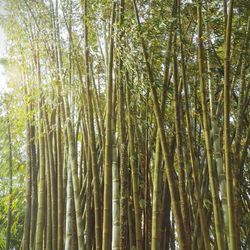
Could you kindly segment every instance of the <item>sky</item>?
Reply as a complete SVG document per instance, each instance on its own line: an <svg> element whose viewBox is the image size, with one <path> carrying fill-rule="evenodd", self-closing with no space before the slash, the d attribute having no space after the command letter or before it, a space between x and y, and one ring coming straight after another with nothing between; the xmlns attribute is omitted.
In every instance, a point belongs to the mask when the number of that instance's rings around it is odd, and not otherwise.
<svg viewBox="0 0 250 250"><path fill-rule="evenodd" d="M0 59L4 57L6 57L6 37L3 29L0 24ZM0 63L0 93L3 93L7 88L6 84L7 80L6 76L5 71L2 65ZM1 16L4 12L3 3L5 1L1 0L0 1L0 14Z"/></svg>

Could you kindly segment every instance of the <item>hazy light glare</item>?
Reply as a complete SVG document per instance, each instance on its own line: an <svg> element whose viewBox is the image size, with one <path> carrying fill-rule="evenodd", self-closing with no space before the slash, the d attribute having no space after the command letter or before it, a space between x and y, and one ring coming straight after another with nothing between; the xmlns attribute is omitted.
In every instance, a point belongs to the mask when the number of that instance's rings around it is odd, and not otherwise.
<svg viewBox="0 0 250 250"><path fill-rule="evenodd" d="M0 59L6 57L6 36L5 36L3 28L0 25ZM4 67L0 63L0 93L6 92L8 88L7 87L7 79ZM0 15L3 15L5 11L3 6L4 2L5 1L0 0Z"/></svg>

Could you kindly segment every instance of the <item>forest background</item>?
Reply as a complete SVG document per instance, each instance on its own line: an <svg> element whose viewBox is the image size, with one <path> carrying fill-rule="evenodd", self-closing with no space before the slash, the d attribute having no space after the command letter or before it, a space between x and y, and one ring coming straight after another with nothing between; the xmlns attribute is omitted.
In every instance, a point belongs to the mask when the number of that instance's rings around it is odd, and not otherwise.
<svg viewBox="0 0 250 250"><path fill-rule="evenodd" d="M1 64L0 136L0 249L70 249L74 250L91 249L146 249L158 250L163 249L250 249L250 170L249 151L250 129L249 123L250 51L250 2L245 0L195 0L6 0L1 2L0 35Z"/></svg>

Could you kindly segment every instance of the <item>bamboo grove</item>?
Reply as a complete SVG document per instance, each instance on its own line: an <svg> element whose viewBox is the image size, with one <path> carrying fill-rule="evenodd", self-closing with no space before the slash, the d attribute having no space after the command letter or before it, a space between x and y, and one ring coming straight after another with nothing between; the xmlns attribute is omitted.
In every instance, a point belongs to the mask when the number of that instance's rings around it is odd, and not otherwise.
<svg viewBox="0 0 250 250"><path fill-rule="evenodd" d="M8 56L4 65L9 75L9 92L1 96L1 134L0 207L3 212L0 218L1 249L70 250L107 250L216 249L221 250L250 249L250 173L249 150L250 132L249 128L250 47L250 5L248 1L166 0L5 0L5 13L0 18L8 40Z"/></svg>

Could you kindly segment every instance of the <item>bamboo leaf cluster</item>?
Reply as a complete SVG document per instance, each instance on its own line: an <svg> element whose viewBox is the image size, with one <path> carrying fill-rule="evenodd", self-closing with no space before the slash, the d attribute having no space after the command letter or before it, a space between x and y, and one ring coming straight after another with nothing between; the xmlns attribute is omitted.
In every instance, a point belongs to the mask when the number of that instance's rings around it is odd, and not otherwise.
<svg viewBox="0 0 250 250"><path fill-rule="evenodd" d="M1 128L0 147L0 210L0 248L30 250L89 250L98 249L106 250L217 249L221 250L250 249L250 211L249 118L250 31L249 4L245 1L218 1L144 0L41 0L37 1L5 0L5 11L1 19L7 38L7 57L1 60L8 79L9 92L1 96L0 124Z"/></svg>

